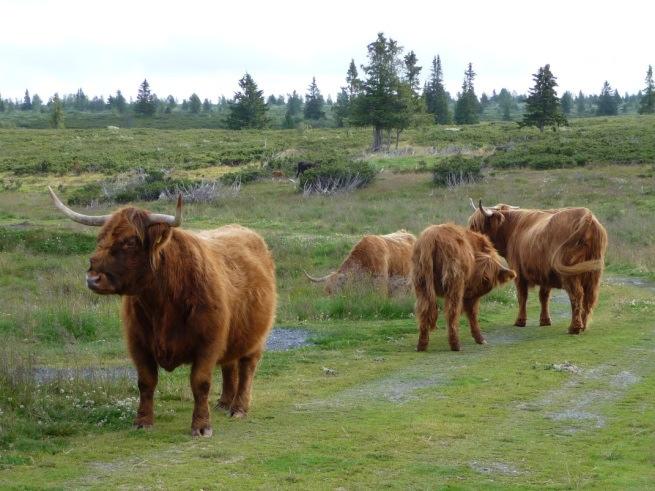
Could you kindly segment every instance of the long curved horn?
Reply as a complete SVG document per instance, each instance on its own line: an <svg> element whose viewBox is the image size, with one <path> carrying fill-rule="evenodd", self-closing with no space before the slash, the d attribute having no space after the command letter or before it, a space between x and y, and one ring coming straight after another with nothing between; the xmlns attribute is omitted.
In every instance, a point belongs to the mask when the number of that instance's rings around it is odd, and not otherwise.
<svg viewBox="0 0 655 491"><path fill-rule="evenodd" d="M470 204L474 211L477 211L478 208L476 206L473 200L469 197Z"/></svg>
<svg viewBox="0 0 655 491"><path fill-rule="evenodd" d="M482 213L486 216L489 217L493 216L493 212L492 212L488 210L483 207L481 199L479 201L479 208Z"/></svg>
<svg viewBox="0 0 655 491"><path fill-rule="evenodd" d="M170 225L172 227L177 227L181 225L182 219L182 193L179 193L177 201L176 210L175 216L168 215L164 214L160 214L152 213L148 216L149 224L155 224L162 223Z"/></svg>
<svg viewBox="0 0 655 491"><path fill-rule="evenodd" d="M326 281L335 273L330 273L322 277L314 277L310 275L306 272L308 271L303 270L304 273L307 278L311 281L317 283L321 283Z"/></svg>
<svg viewBox="0 0 655 491"><path fill-rule="evenodd" d="M62 203L50 186L47 186L55 206L66 215L74 221L83 224L91 226L102 226L112 215L93 216L83 215L72 210Z"/></svg>

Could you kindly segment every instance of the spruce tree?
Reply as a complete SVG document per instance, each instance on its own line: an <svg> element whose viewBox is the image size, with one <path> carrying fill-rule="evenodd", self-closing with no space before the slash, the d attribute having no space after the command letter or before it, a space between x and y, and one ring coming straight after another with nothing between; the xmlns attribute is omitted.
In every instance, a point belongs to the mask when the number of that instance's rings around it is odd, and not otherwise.
<svg viewBox="0 0 655 491"><path fill-rule="evenodd" d="M145 78L144 80L140 85L135 105L134 106L134 113L145 116L152 116L156 110L156 96L151 93L150 85Z"/></svg>
<svg viewBox="0 0 655 491"><path fill-rule="evenodd" d="M651 114L655 113L655 84L653 80L653 72L652 65L649 65L645 81L646 82L646 86L642 94L640 101L640 105L638 110L639 114Z"/></svg>
<svg viewBox="0 0 655 491"><path fill-rule="evenodd" d="M564 115L568 115L571 113L573 105L573 98L571 92L567 91L565 91L565 92L562 96L560 102L562 112Z"/></svg>
<svg viewBox="0 0 655 491"><path fill-rule="evenodd" d="M407 120L407 113L413 110L406 105L406 94L399 73L402 63L400 56L402 49L395 40L386 38L383 33L378 33L377 39L368 45L368 64L361 67L367 78L362 82L361 92L352 101L350 120L355 125L373 127L373 140L372 147L373 151L378 151L383 147L383 131L390 132L393 128L402 130Z"/></svg>
<svg viewBox="0 0 655 491"><path fill-rule="evenodd" d="M422 67L417 65L418 60L416 54L412 49L404 58L405 80L416 97L418 98L420 84L420 80L419 78Z"/></svg>
<svg viewBox="0 0 655 491"><path fill-rule="evenodd" d="M533 79L535 83L526 101L525 112L522 121L518 124L522 127L529 126L537 126L542 133L546 126L550 126L555 130L558 126L568 124L566 117L561 113L560 103L555 87L557 87L556 77L552 73L550 69L550 65L546 64L545 66L540 68L536 74L533 74Z"/></svg>
<svg viewBox="0 0 655 491"><path fill-rule="evenodd" d="M207 98L205 98L203 102L202 107L204 112L211 112L212 106L212 105L209 99Z"/></svg>
<svg viewBox="0 0 655 491"><path fill-rule="evenodd" d="M502 88L496 97L501 113L501 119L504 121L511 121L511 110L517 107L516 103L514 99L510 93L506 88Z"/></svg>
<svg viewBox="0 0 655 491"><path fill-rule="evenodd" d="M457 124L475 124L479 122L479 102L475 94L473 81L476 75L472 68L472 64L470 62L466 70L461 92L455 107L455 112L454 119Z"/></svg>
<svg viewBox="0 0 655 491"><path fill-rule="evenodd" d="M268 121L266 113L269 109L265 102L263 95L263 91L258 89L257 84L247 72L239 82L239 86L242 90L235 93L234 100L229 105L229 114L227 120L227 124L230 129L260 129L264 127Z"/></svg>
<svg viewBox="0 0 655 491"><path fill-rule="evenodd" d="M56 129L64 127L64 114L62 104L57 92L55 93L49 104L51 107L51 112L50 123L51 127Z"/></svg>
<svg viewBox="0 0 655 491"><path fill-rule="evenodd" d="M189 111L193 114L198 114L200 111L202 105L201 101L199 97L196 93L194 93L189 97L188 104Z"/></svg>
<svg viewBox="0 0 655 491"><path fill-rule="evenodd" d="M579 93L577 97L575 102L576 106L576 113L579 117L584 115L586 110L585 97L581 90Z"/></svg>
<svg viewBox="0 0 655 491"><path fill-rule="evenodd" d="M440 57L438 54L432 61L432 67L429 80L424 91L427 112L434 114L435 122L439 124L450 124L451 118L448 103L448 95L445 90L443 83L443 72Z"/></svg>
<svg viewBox="0 0 655 491"><path fill-rule="evenodd" d="M617 102L613 94L611 86L608 81L605 81L602 89L598 99L597 112L596 110L597 115L602 115L606 116L615 115L618 113L618 107Z"/></svg>
<svg viewBox="0 0 655 491"><path fill-rule="evenodd" d="M21 107L21 110L26 111L31 110L32 108L32 103L31 98L29 94L29 91L26 89L25 93Z"/></svg>
<svg viewBox="0 0 655 491"><path fill-rule="evenodd" d="M348 97L351 102L360 92L362 87L362 83L358 76L358 72L355 64L352 58L347 72L346 81L347 86L346 88Z"/></svg>
<svg viewBox="0 0 655 491"><path fill-rule="evenodd" d="M316 79L314 76L308 90L308 92L305 97L305 102L304 115L305 119L314 120L318 120L324 118L325 114L323 110L324 100L316 83Z"/></svg>
<svg viewBox="0 0 655 491"><path fill-rule="evenodd" d="M0 112L5 112L6 108L6 106L4 100L3 101L2 96L0 93Z"/></svg>
<svg viewBox="0 0 655 491"><path fill-rule="evenodd" d="M40 110L42 105L42 101L38 94L34 94L32 97L32 110L36 111Z"/></svg>
<svg viewBox="0 0 655 491"><path fill-rule="evenodd" d="M346 88L342 87L340 92L337 94L336 103L332 107L332 109L336 126L340 128L345 126L347 122L348 117L350 108L349 103L349 97Z"/></svg>

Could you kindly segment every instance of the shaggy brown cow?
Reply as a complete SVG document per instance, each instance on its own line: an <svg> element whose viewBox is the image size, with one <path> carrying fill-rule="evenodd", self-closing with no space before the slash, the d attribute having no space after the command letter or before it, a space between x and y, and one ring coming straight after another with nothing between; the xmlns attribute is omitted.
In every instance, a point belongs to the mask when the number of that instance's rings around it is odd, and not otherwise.
<svg viewBox="0 0 655 491"><path fill-rule="evenodd" d="M548 307L551 288L563 288L568 293L571 303L572 317L568 333L577 334L585 330L592 311L597 302L607 243L606 231L589 209L583 208L568 208L545 210L531 210L500 204L492 208L484 208L480 200L477 208L471 199L471 204L476 211L469 219L469 227L488 236L500 253L517 273L516 286L519 303L519 311L515 326L526 326L526 306L529 286L540 285L539 296L541 305L540 326L551 325Z"/></svg>
<svg viewBox="0 0 655 491"><path fill-rule="evenodd" d="M313 282L326 282L325 293L332 294L338 292L350 278L371 277L376 285L386 290L387 295L391 295L400 290L408 288L411 266L411 258L412 248L416 240L414 235L404 230L400 230L391 234L383 235L366 235L354 246L338 270L322 277L316 278L305 272L306 276Z"/></svg>
<svg viewBox="0 0 655 491"><path fill-rule="evenodd" d="M76 213L65 206L50 189L55 205L73 220L87 225L102 226L87 274L87 286L98 294L117 294L122 296L122 317L130 353L137 370L140 402L134 425L139 429L153 425L153 395L158 379L158 366L170 371L182 364L192 364L190 381L194 399L192 430L194 436L212 436L208 400L214 367L221 365L223 388L218 405L236 417L244 417L250 406L252 380L274 317L276 298L274 263L264 240L253 231L238 225L228 225L215 230L193 233L180 230L182 201L178 198L176 216L160 215L132 207L123 208L110 215L92 217Z"/></svg>
<svg viewBox="0 0 655 491"><path fill-rule="evenodd" d="M443 296L450 348L454 351L460 351L458 328L460 311L464 310L468 318L472 335L478 345L486 342L480 331L478 320L480 298L496 286L507 282L515 277L515 273L504 266L489 239L482 235L453 224L443 224L429 226L421 233L413 249L412 261L413 271L412 276L416 297L416 314L419 327L419 338L416 351L425 351L429 341L429 331L435 329L438 315L436 298Z"/></svg>

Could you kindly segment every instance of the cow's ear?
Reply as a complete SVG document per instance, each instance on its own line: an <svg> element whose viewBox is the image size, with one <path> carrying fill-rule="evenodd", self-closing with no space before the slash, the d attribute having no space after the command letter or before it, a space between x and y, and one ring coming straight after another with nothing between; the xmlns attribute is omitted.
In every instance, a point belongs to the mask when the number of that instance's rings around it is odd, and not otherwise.
<svg viewBox="0 0 655 491"><path fill-rule="evenodd" d="M502 266L499 271L498 274L498 279L500 283L501 284L505 283L516 278L516 274L514 270Z"/></svg>
<svg viewBox="0 0 655 491"><path fill-rule="evenodd" d="M492 211L494 212L490 216L486 217L487 222L489 223L490 227L493 231L497 230L503 223L505 220L505 216L501 213L498 211Z"/></svg>
<svg viewBox="0 0 655 491"><path fill-rule="evenodd" d="M168 224L158 223L149 226L147 229L147 241L150 253L153 260L153 266L155 266L159 253L168 243L172 235L172 229Z"/></svg>

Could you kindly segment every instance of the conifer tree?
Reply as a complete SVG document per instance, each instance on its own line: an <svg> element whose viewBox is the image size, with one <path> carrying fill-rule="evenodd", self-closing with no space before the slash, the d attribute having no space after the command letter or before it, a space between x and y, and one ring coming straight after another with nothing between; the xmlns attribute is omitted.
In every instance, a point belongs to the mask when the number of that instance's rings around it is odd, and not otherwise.
<svg viewBox="0 0 655 491"><path fill-rule="evenodd" d="M293 94L288 94L287 99L287 107L283 124L283 127L289 129L295 128L301 120L300 116L302 109L302 100L295 90L291 93Z"/></svg>
<svg viewBox="0 0 655 491"><path fill-rule="evenodd" d="M578 116L582 116L585 114L586 106L585 101L585 97L581 90L579 93L577 97L575 102L576 106L576 112Z"/></svg>
<svg viewBox="0 0 655 491"><path fill-rule="evenodd" d="M345 87L342 87L340 92L337 94L336 103L332 107L332 109L336 126L340 128L346 125L350 109L349 104L349 98L348 93Z"/></svg>
<svg viewBox="0 0 655 491"><path fill-rule="evenodd" d="M346 88L349 101L352 101L360 92L362 87L362 83L358 76L358 72L355 64L353 59L351 59L346 78Z"/></svg>
<svg viewBox="0 0 655 491"><path fill-rule="evenodd" d="M268 121L266 113L269 109L264 100L263 91L258 89L257 84L247 72L239 82L241 90L235 93L234 100L229 105L229 114L227 120L227 124L230 129L260 129L264 127Z"/></svg>
<svg viewBox="0 0 655 491"><path fill-rule="evenodd" d="M597 111L597 115L606 115L604 116L616 115L618 112L618 107L617 102L613 94L611 86L608 81L605 81L602 89L598 99Z"/></svg>
<svg viewBox="0 0 655 491"><path fill-rule="evenodd" d="M151 93L150 85L145 78L144 80L140 85L135 105L134 106L134 113L145 116L152 116L156 110L156 96Z"/></svg>
<svg viewBox="0 0 655 491"><path fill-rule="evenodd" d="M196 93L193 93L189 98L188 103L189 103L188 107L190 112L193 114L198 114L200 111L202 103L199 97Z"/></svg>
<svg viewBox="0 0 655 491"><path fill-rule="evenodd" d="M212 106L210 100L207 98L205 98L203 102L202 107L204 112L210 112L212 108Z"/></svg>
<svg viewBox="0 0 655 491"><path fill-rule="evenodd" d="M638 110L639 114L651 114L655 113L655 84L653 80L653 72L652 65L649 65L645 81L646 82L646 86L642 94L640 101L640 105Z"/></svg>
<svg viewBox="0 0 655 491"><path fill-rule="evenodd" d="M49 104L51 107L51 114L50 121L51 127L56 129L64 127L64 114L62 104L57 92L55 93Z"/></svg>
<svg viewBox="0 0 655 491"><path fill-rule="evenodd" d="M572 110L573 104L573 98L571 92L565 91L561 98L560 103L562 113L566 116L570 114Z"/></svg>
<svg viewBox="0 0 655 491"><path fill-rule="evenodd" d="M406 104L407 91L402 87L407 85L401 81L399 71L402 65L401 55L402 49L395 40L386 38L383 33L378 33L377 39L368 45L368 65L362 66L366 78L362 83L361 91L352 102L350 119L353 124L373 127L373 151L379 151L383 146L383 131L389 132L394 128L401 131L408 120L408 113L412 112L412 107Z"/></svg>
<svg viewBox="0 0 655 491"><path fill-rule="evenodd" d="M424 91L427 112L434 114L436 123L441 124L450 124L451 117L448 105L448 95L445 90L443 83L443 74L440 56L438 55L432 60L432 67L429 80Z"/></svg>
<svg viewBox="0 0 655 491"><path fill-rule="evenodd" d="M552 73L550 69L550 65L546 64L545 66L540 68L536 74L533 74L533 79L535 83L526 101L525 112L522 121L518 124L522 127L527 126L534 126L539 128L542 133L546 126L550 126L555 130L558 126L568 124L566 117L561 113L560 103L555 87L557 87L556 77Z"/></svg>
<svg viewBox="0 0 655 491"><path fill-rule="evenodd" d="M304 115L305 119L314 120L318 120L324 118L325 114L323 110L324 100L316 83L316 79L314 76L308 90L308 92L305 97L305 102Z"/></svg>
<svg viewBox="0 0 655 491"><path fill-rule="evenodd" d="M455 107L455 112L454 119L457 124L475 124L479 122L479 102L475 94L473 81L476 75L472 68L472 64L470 62L467 68L462 86L462 92L461 92Z"/></svg>
<svg viewBox="0 0 655 491"><path fill-rule="evenodd" d="M26 111L31 110L32 108L32 103L31 98L29 94L29 91L26 89L25 93L21 107L21 110Z"/></svg>

